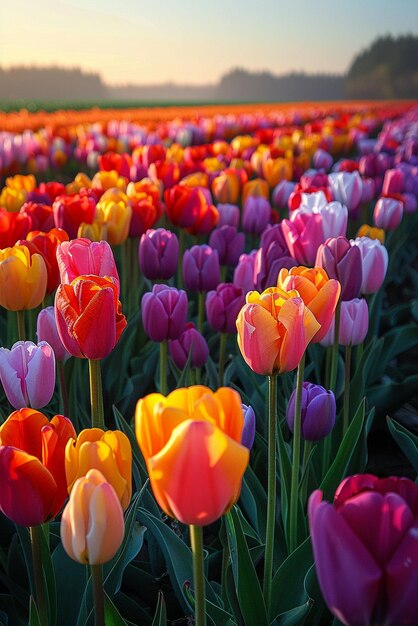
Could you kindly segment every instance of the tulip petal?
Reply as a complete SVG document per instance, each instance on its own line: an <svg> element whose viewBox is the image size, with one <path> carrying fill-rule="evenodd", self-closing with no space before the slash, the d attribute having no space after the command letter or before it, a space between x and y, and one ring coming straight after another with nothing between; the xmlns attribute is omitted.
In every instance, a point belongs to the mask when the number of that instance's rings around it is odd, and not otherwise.
<svg viewBox="0 0 418 626"><path fill-rule="evenodd" d="M86 306L76 321L73 326L73 333L79 345L84 356L90 359L101 359L108 355L115 345L116 341L114 293L111 288L103 288L92 298L87 301ZM97 331L98 325L101 330Z"/></svg>
<svg viewBox="0 0 418 626"><path fill-rule="evenodd" d="M251 369L255 372L261 375L272 375L276 370L276 363L280 352L282 341L277 322L270 312L260 304L246 304L241 310L237 319L238 343L242 356Z"/></svg>
<svg viewBox="0 0 418 626"><path fill-rule="evenodd" d="M41 429L50 423L44 414L38 411L28 408L24 408L13 412L0 428L0 444L17 448L41 460L42 458L42 448Z"/></svg>
<svg viewBox="0 0 418 626"><path fill-rule="evenodd" d="M386 592L388 600L388 604L385 617L385 623L388 626L411 625L415 623L418 613L418 523L416 522L405 535L402 542L395 553L392 559L388 564L386 568Z"/></svg>
<svg viewBox="0 0 418 626"><path fill-rule="evenodd" d="M124 521L122 508L116 493L112 486L108 483L104 482L96 487L92 493L89 502L89 520L88 531L86 535L87 553L88 562L91 564L102 564L112 559L122 543L124 535Z"/></svg>
<svg viewBox="0 0 418 626"><path fill-rule="evenodd" d="M285 301L280 310L278 317L278 321L284 326L286 330L280 350L279 365L279 373L292 370L297 367L310 341L319 330L320 325L310 310L304 304L302 298L292 298Z"/></svg>

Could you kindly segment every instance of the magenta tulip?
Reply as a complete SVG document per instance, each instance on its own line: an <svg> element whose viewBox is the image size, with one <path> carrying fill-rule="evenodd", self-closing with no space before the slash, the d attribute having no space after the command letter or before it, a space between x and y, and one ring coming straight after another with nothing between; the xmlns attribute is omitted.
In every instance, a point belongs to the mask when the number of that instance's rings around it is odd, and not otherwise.
<svg viewBox="0 0 418 626"><path fill-rule="evenodd" d="M113 278L119 290L120 281L115 261L111 247L106 241L93 242L86 238L78 238L70 241L62 242L57 248L56 254L60 273L61 283L65 284L69 284L77 277L81 275L94 275L102 277L108 276Z"/></svg>
<svg viewBox="0 0 418 626"><path fill-rule="evenodd" d="M52 348L54 352L55 358L58 361L66 361L71 356L64 346L59 335L56 322L54 306L48 306L40 311L37 318L37 337L39 342L43 341L48 343Z"/></svg>
<svg viewBox="0 0 418 626"><path fill-rule="evenodd" d="M356 246L360 249L362 260L362 278L361 294L371 294L377 292L382 285L385 278L388 266L388 253L386 248L379 240L366 237L358 237L354 240L351 240L351 245Z"/></svg>
<svg viewBox="0 0 418 626"><path fill-rule="evenodd" d="M181 369L184 368L191 352L191 366L195 368L203 367L206 363L209 355L209 350L208 345L205 339L192 322L188 322L185 326L184 330L177 339L173 339L168 341L170 355L177 367Z"/></svg>
<svg viewBox="0 0 418 626"><path fill-rule="evenodd" d="M380 197L376 203L373 214L373 222L376 227L386 230L394 230L398 227L402 220L403 214L403 202L394 198L388 197Z"/></svg>
<svg viewBox="0 0 418 626"><path fill-rule="evenodd" d="M315 265L323 268L330 278L338 279L341 284L341 300L350 300L359 296L362 283L362 260L360 251L357 246L351 246L349 240L342 236L338 236L340 237L327 239L324 244L320 245L318 249L316 258Z"/></svg>
<svg viewBox="0 0 418 626"><path fill-rule="evenodd" d="M205 302L207 319L213 330L223 333L236 333L236 321L238 314L245 302L245 295L243 289L230 283L222 283L217 286L216 290L211 291L207 293Z"/></svg>

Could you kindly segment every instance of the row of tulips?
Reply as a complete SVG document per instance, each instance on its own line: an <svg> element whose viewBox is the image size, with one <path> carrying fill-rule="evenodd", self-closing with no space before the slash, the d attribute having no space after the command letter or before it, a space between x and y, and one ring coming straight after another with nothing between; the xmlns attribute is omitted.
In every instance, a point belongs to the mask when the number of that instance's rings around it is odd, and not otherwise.
<svg viewBox="0 0 418 626"><path fill-rule="evenodd" d="M23 552L27 543L20 527L29 527L32 550L30 623L90 623L85 596L69 616L57 612L50 572L59 567L75 572L59 552L61 544L70 558L89 567L97 623L166 623L163 599L154 608L149 598L120 604L125 622L116 607L130 576L158 586L157 565L163 555L176 596L170 619L194 612L196 623L267 625L329 622L331 613L344 624L412 624L418 609L416 596L418 488L409 478L378 478L364 472L365 443L375 411L365 389L373 367L384 375L401 333L388 339L386 361L379 335L379 302L394 249L406 243L416 220L417 178L414 134L416 111L411 108L403 115L393 108L377 139L368 138L380 121L358 113L318 121L275 119L266 127L258 117L241 120L248 135L238 135L242 127L225 124L228 139L197 146L129 143L132 153L85 154L90 164L101 168L91 176L79 172L70 183L38 182L32 174L9 177L1 193L0 301L10 340L0 351L0 377L8 401L15 409L0 427L1 512L16 524ZM416 443L412 432L391 426L415 468ZM144 525L162 550L156 558L152 538L144 546L132 523ZM359 156L333 162L339 150L356 145ZM114 568L121 568L119 585L109 597L109 578ZM89 425L82 417L86 383L89 387ZM407 326L407 348L417 344L416 327ZM363 225L355 235L360 216L374 219L374 227ZM285 582L290 574L297 583L286 599ZM15 584L8 568L2 579L8 590ZM55 547L51 558L46 524L52 530ZM123 417L118 409L119 403L137 408ZM121 395L110 398L109 375ZM13 612L17 624L28 606ZM315 592L313 560L321 592ZM116 137L123 126L115 122L112 132ZM123 128L128 135L138 133L134 126ZM147 491L147 476L158 507ZM54 415L58 400L63 415ZM186 585L193 571L192 592Z"/></svg>

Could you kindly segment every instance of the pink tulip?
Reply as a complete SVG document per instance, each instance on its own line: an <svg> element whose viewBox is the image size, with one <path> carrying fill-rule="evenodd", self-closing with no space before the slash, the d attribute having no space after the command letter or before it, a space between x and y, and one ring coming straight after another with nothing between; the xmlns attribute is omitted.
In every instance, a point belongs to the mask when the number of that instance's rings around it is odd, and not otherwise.
<svg viewBox="0 0 418 626"><path fill-rule="evenodd" d="M71 356L64 346L58 333L55 315L55 310L54 306L49 306L40 311L37 318L37 335L38 341L47 342L52 348L54 352L55 358L58 361L65 361Z"/></svg>
<svg viewBox="0 0 418 626"><path fill-rule="evenodd" d="M369 325L369 318L367 301L362 298L355 298L348 301L341 301L339 339L339 345L345 346L352 345L358 345L362 343L366 337ZM320 342L324 346L331 346L334 342L335 330L335 319L333 319L329 328L326 334Z"/></svg>
<svg viewBox="0 0 418 626"><path fill-rule="evenodd" d="M358 207L360 203L362 195L362 180L358 171L352 172L341 171L329 174L329 183L335 199L336 200L347 206L349 213L352 214Z"/></svg>
<svg viewBox="0 0 418 626"><path fill-rule="evenodd" d="M108 276L113 278L119 290L120 281L115 261L111 247L106 241L93 242L86 238L78 238L70 241L61 243L57 248L56 254L61 278L61 283L66 284L70 284L73 279L81 275L94 275L102 277Z"/></svg>
<svg viewBox="0 0 418 626"><path fill-rule="evenodd" d="M48 404L52 397L55 386L55 358L54 353L50 345L44 341L35 344L30 341L17 341L10 350L0 347L0 379L3 385L5 393L11 405L16 409L27 407L39 409Z"/></svg>
<svg viewBox="0 0 418 626"><path fill-rule="evenodd" d="M283 235L290 253L297 263L303 265L314 265L315 260L318 248L324 241L324 237L322 221L322 216L319 214L310 213L298 211L297 215L291 220L284 219L281 223Z"/></svg>
<svg viewBox="0 0 418 626"><path fill-rule="evenodd" d="M377 292L382 285L387 272L388 262L388 253L386 247L378 240L371 239L368 237L358 237L350 242L352 246L358 246L360 250L362 259L362 278L361 294L371 294Z"/></svg>
<svg viewBox="0 0 418 626"><path fill-rule="evenodd" d="M399 200L389 197L380 197L375 206L373 214L373 221L375 226L387 230L395 230L399 225L403 216L403 203Z"/></svg>

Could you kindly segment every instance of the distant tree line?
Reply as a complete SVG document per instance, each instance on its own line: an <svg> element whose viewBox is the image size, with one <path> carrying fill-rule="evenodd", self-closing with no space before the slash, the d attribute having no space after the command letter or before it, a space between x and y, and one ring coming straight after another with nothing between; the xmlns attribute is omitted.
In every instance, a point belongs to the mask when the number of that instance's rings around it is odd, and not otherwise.
<svg viewBox="0 0 418 626"><path fill-rule="evenodd" d="M252 72L237 68L227 72L217 84L185 85L170 83L158 85L131 84L112 87L106 85L99 74L84 72L77 68L67 69L56 67L43 68L35 67L17 67L9 69L0 69L0 100L92 100L195 101L238 101L251 102L320 100L361 99L418 98L418 35L406 35L395 38L389 35L378 38L369 48L356 55L346 75L291 73L281 76L266 72Z"/></svg>

